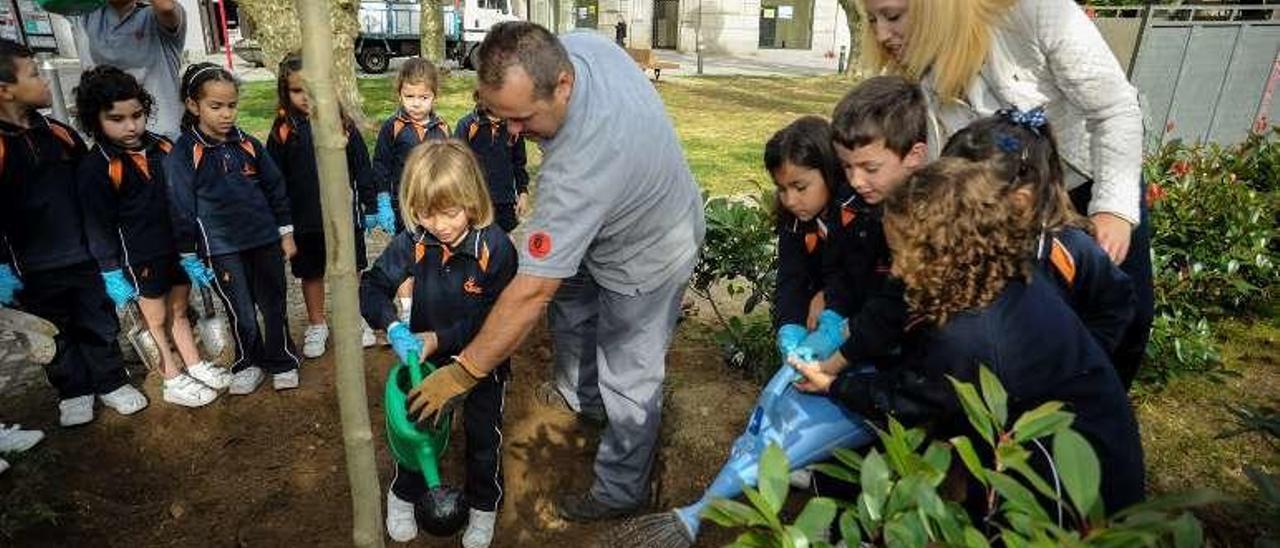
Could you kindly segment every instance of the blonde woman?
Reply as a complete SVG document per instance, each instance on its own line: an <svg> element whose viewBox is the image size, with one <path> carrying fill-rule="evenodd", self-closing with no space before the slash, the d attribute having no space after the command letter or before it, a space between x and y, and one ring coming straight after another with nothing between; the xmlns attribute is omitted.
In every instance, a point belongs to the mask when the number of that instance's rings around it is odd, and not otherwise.
<svg viewBox="0 0 1280 548"><path fill-rule="evenodd" d="M1142 119L1137 94L1095 26L1073 0L862 0L867 22L863 29L864 63L872 70L902 74L920 81L930 105L930 153L936 156L947 139L972 121L1008 107L1027 111L1043 106L1062 157L1066 184L1076 208L1090 217L1098 243L1133 280L1138 301L1135 316L1115 354L1118 369L1136 371L1145 352L1153 313L1149 230L1141 197Z"/></svg>

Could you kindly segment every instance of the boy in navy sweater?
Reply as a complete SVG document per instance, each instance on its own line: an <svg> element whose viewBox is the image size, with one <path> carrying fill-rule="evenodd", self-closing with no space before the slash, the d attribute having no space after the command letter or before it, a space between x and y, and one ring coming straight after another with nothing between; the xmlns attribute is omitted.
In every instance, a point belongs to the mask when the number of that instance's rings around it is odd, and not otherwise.
<svg viewBox="0 0 1280 548"><path fill-rule="evenodd" d="M95 394L108 406L127 416L142 409L149 403L140 392L128 384L116 339L119 325L99 271L86 244L76 188L76 169L88 149L72 128L36 112L51 105L51 92L39 74L31 50L10 40L0 39L0 240L0 285L21 288L17 296L24 310L53 322L59 329L56 354L45 370L60 399L60 423L64 426L84 424L93 420ZM12 298L0 306L13 305Z"/></svg>
<svg viewBox="0 0 1280 548"><path fill-rule="evenodd" d="M458 121L454 137L469 144L483 170L495 211L496 222L504 231L511 233L519 223L519 216L524 214L527 201L529 176L526 169L527 155L523 136L511 134L505 121L492 115L480 102L477 91L475 95L476 106L474 110Z"/></svg>

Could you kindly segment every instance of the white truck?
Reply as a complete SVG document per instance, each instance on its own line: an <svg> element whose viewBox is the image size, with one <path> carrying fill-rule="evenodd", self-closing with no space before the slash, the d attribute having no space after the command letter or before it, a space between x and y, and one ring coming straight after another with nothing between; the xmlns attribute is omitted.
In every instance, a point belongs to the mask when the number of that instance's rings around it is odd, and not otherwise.
<svg viewBox="0 0 1280 548"><path fill-rule="evenodd" d="M360 32L354 46L357 63L366 73L381 73L387 70L391 58L420 55L421 48L421 3L417 0L361 1L359 7ZM499 22L519 20L512 10L511 0L452 0L442 6L445 35L446 58L465 68L476 67L477 47L487 34L489 28Z"/></svg>

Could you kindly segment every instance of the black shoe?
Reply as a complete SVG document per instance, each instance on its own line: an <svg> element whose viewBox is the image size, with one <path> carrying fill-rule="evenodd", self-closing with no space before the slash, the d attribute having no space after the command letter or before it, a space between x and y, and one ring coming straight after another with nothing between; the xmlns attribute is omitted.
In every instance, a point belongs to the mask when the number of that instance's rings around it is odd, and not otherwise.
<svg viewBox="0 0 1280 548"><path fill-rule="evenodd" d="M556 388L552 382L548 381L535 386L535 395L537 403L544 407L575 416L579 422L596 429L603 429L607 423L607 418L601 411L586 411L579 413L572 409L568 402Z"/></svg>
<svg viewBox="0 0 1280 548"><path fill-rule="evenodd" d="M559 497L555 502L555 510L557 515L563 519L574 522L590 522L616 519L635 515L641 509L637 507L620 508L608 507L588 492L581 494L572 494Z"/></svg>

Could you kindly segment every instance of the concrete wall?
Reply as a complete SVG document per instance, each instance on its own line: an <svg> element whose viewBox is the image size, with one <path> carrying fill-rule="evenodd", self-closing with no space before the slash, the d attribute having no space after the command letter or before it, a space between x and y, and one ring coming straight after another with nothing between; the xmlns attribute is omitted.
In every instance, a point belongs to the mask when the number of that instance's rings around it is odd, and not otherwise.
<svg viewBox="0 0 1280 548"><path fill-rule="evenodd" d="M758 51L760 0L700 0L702 13L701 39L705 51L711 53L742 55ZM614 26L620 18L628 24L628 46L636 48L652 48L654 0L599 0L598 32L610 38L614 37ZM837 54L841 45L847 46L850 42L844 13L836 0L815 0L811 51ZM682 0L680 7L678 49L687 54L695 51L699 5L699 0ZM538 4L549 5L550 0L533 0L535 16L539 13ZM562 20L562 27L572 23ZM547 24L535 17L534 22ZM559 0L567 5L572 0Z"/></svg>

